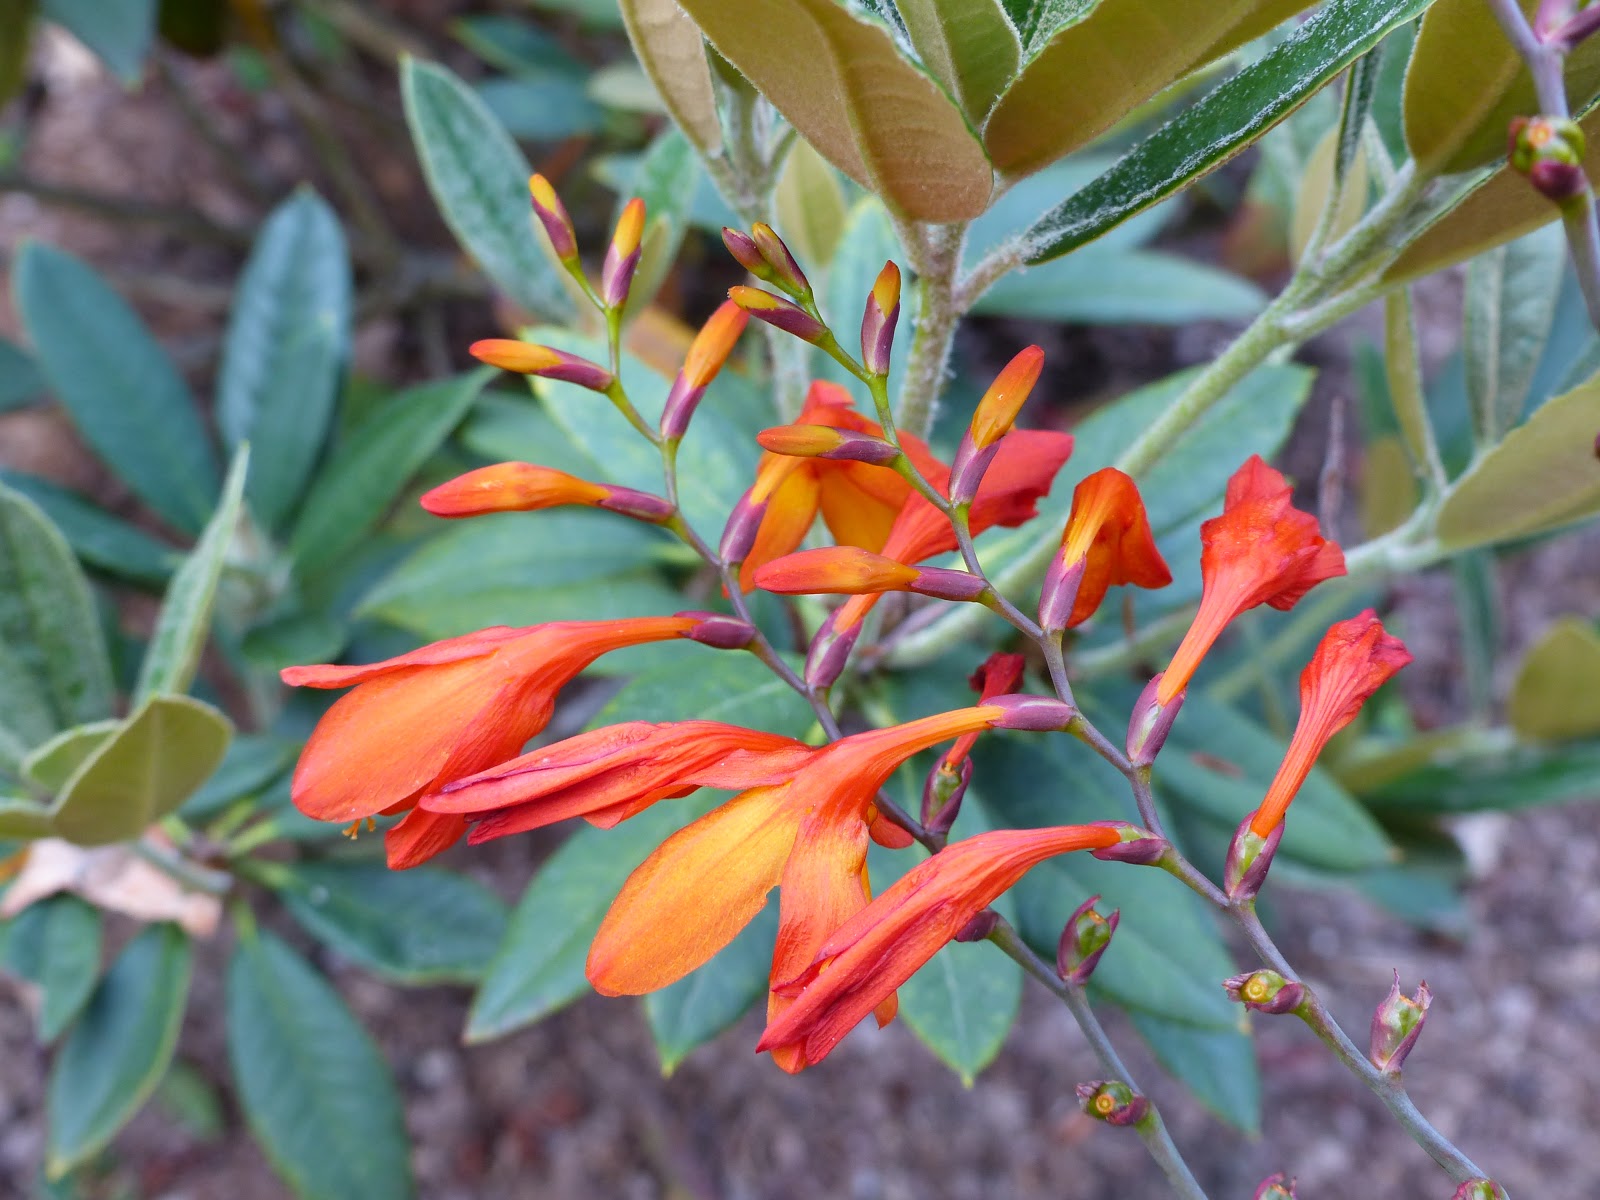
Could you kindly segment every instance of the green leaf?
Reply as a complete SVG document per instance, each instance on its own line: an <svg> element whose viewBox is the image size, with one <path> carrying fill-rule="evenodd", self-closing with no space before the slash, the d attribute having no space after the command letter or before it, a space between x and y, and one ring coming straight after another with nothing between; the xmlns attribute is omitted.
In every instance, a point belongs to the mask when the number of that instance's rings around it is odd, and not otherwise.
<svg viewBox="0 0 1600 1200"><path fill-rule="evenodd" d="M50 836L55 832L50 811L38 802L28 798L0 796L0 838L9 843L15 841L29 841Z"/></svg>
<svg viewBox="0 0 1600 1200"><path fill-rule="evenodd" d="M64 538L32 500L0 483L0 645L34 683L28 689L48 704L37 725L48 714L51 731L110 715L113 703L111 672L102 630L88 583ZM20 696L26 680L0 683L7 695ZM0 713L12 708L10 703L0 700Z"/></svg>
<svg viewBox="0 0 1600 1200"><path fill-rule="evenodd" d="M859 324L868 294L887 260L905 261L891 218L881 201L871 195L859 199L849 211L833 256L818 290L818 301L823 315L835 329L847 329ZM813 356L815 376L854 390L860 384L835 360L819 353ZM919 291L911 288L902 294L902 328L915 325ZM894 354L891 365L890 395L898 395L903 384L907 353Z"/></svg>
<svg viewBox="0 0 1600 1200"><path fill-rule="evenodd" d="M48 480L0 468L0 482L32 500L63 535L80 560L88 566L140 585L164 586L183 557L181 552L133 525L104 511L87 499Z"/></svg>
<svg viewBox="0 0 1600 1200"><path fill-rule="evenodd" d="M1191 689L1181 719L1175 724L1156 773L1156 785L1175 794L1181 802L1230 832L1260 803L1286 751L1285 744L1238 711ZM1395 855L1391 844L1366 811L1324 770L1314 767L1299 791L1286 820L1280 855L1329 871L1349 872L1388 865Z"/></svg>
<svg viewBox="0 0 1600 1200"><path fill-rule="evenodd" d="M606 112L586 94L582 80L561 72L534 78L519 76L492 77L477 84L473 90L496 121L515 138L527 141L557 141L598 132L605 126Z"/></svg>
<svg viewBox="0 0 1600 1200"><path fill-rule="evenodd" d="M1166 1071L1180 1081L1211 1112L1237 1130L1254 1137L1259 1134L1261 1115L1261 1079L1252 1038L1246 1029L1222 1030L1198 1028L1138 1011L1130 1013L1132 1023Z"/></svg>
<svg viewBox="0 0 1600 1200"><path fill-rule="evenodd" d="M135 838L163 816L179 807L220 766L232 735L232 724L216 709L186 696L158 695L143 701L117 733L90 753L60 791L53 814L57 834L80 845L103 845Z"/></svg>
<svg viewBox="0 0 1600 1200"><path fill-rule="evenodd" d="M543 864L512 914L507 934L473 1000L464 1037L470 1043L492 1040L533 1023L571 1002L589 989L584 971L590 944L614 898L630 874L670 834L709 809L709 804L694 798L660 803L608 831L582 826Z"/></svg>
<svg viewBox="0 0 1600 1200"><path fill-rule="evenodd" d="M633 677L601 710L591 722L595 727L632 721L717 720L798 738L805 735L816 719L808 706L763 664L750 655L716 652L695 654L692 667L676 663L644 671Z"/></svg>
<svg viewBox="0 0 1600 1200"><path fill-rule="evenodd" d="M1457 654L1462 666L1470 710L1478 718L1486 720L1491 716L1494 702L1493 672L1500 635L1500 608L1497 596L1497 559L1489 551L1473 551L1451 559L1450 568L1461 641Z"/></svg>
<svg viewBox="0 0 1600 1200"><path fill-rule="evenodd" d="M716 47L826 159L907 216L924 221L946 222L974 218L988 206L994 184L990 163L966 118L941 85L900 53L892 28L863 10L849 10L832 0L683 0L682 6Z"/></svg>
<svg viewBox="0 0 1600 1200"><path fill-rule="evenodd" d="M431 193L451 231L496 285L525 310L558 320L571 319L575 310L560 279L560 267L533 231L526 187L531 171L523 155L479 98L446 67L407 58L402 62L402 92L406 117Z"/></svg>
<svg viewBox="0 0 1600 1200"><path fill-rule="evenodd" d="M36 0L5 0L0 5L0 108L4 107L26 84L35 20ZM0 398L4 395L4 384L0 382ZM0 412L7 406L0 402Z"/></svg>
<svg viewBox="0 0 1600 1200"><path fill-rule="evenodd" d="M644 996L643 1005L664 1075L670 1076L689 1053L731 1027L767 994L778 920L777 906L768 904L733 941L699 969L673 984Z"/></svg>
<svg viewBox="0 0 1600 1200"><path fill-rule="evenodd" d="M1510 731L1484 731L1476 728L1454 748L1436 752L1428 764L1363 794L1363 801L1382 815L1394 814L1410 817L1490 811L1515 811L1531 807L1594 798L1594 780L1600 772L1600 740L1545 746L1521 744Z"/></svg>
<svg viewBox="0 0 1600 1200"><path fill-rule="evenodd" d="M215 455L193 399L179 372L130 307L86 263L54 247L28 242L15 262L14 296L24 324L48 382L93 452L161 517L183 532L196 533L212 510L218 486Z"/></svg>
<svg viewBox="0 0 1600 1200"><path fill-rule="evenodd" d="M52 1044L76 1018L88 1002L100 974L104 923L99 910L73 895L56 895L37 901L0 928L0 967L34 984L42 994L38 1016L40 1040Z"/></svg>
<svg viewBox="0 0 1600 1200"><path fill-rule="evenodd" d="M237 799L253 796L266 788L287 771L297 758L298 744L267 734L245 734L233 738L219 767L183 805L179 814L192 823L206 822Z"/></svg>
<svg viewBox="0 0 1600 1200"><path fill-rule="evenodd" d="M0 639L0 767L15 775L30 749L50 739L60 727L43 684L4 641Z"/></svg>
<svg viewBox="0 0 1600 1200"><path fill-rule="evenodd" d="M1406 77L1404 111L1406 144L1421 170L1431 174L1450 174L1485 165L1506 155L1506 129L1514 117L1539 111L1532 79L1523 61L1506 36L1491 5L1479 0L1441 0L1424 18ZM1600 44L1590 39L1579 43L1565 59L1568 101L1574 110L1582 110L1600 85ZM1539 0L1522 0L1521 8L1531 20Z"/></svg>
<svg viewBox="0 0 1600 1200"><path fill-rule="evenodd" d="M979 299L972 311L980 315L1001 315L1044 319L1067 323L1180 325L1199 320L1235 320L1251 317L1264 306L1266 297L1257 286L1227 271L1160 251L1105 252L1094 249L1004 277Z"/></svg>
<svg viewBox="0 0 1600 1200"><path fill-rule="evenodd" d="M1591 623L1576 617L1565 617L1553 623L1523 658L1506 706L1509 724L1520 736L1534 740L1559 740L1600 734L1600 691L1594 684L1600 677L1600 635Z"/></svg>
<svg viewBox="0 0 1600 1200"><path fill-rule="evenodd" d="M958 98L970 121L980 125L1016 73L1022 50L1019 36L999 0L899 0L896 6L917 53L944 85L946 91Z"/></svg>
<svg viewBox="0 0 1600 1200"><path fill-rule="evenodd" d="M167 591L141 667L134 695L135 702L163 693L183 694L195 680L209 636L217 592L243 507L243 495L250 462L250 448L247 442L236 451L216 509L192 552L175 573Z"/></svg>
<svg viewBox="0 0 1600 1200"><path fill-rule="evenodd" d="M21 763L21 771L24 778L45 793L53 795L61 789L87 758L123 727L122 720L109 719L67 729L34 748Z"/></svg>
<svg viewBox="0 0 1600 1200"><path fill-rule="evenodd" d="M578 19L580 25L597 29L616 29L622 24L618 9L617 0L528 0L532 7L548 12L569 14Z"/></svg>
<svg viewBox="0 0 1600 1200"><path fill-rule="evenodd" d="M117 957L63 1044L52 1069L46 1097L48 1174L57 1180L98 1153L139 1110L161 1080L171 1060L187 1003L193 952L187 936L173 924L147 926Z"/></svg>
<svg viewBox="0 0 1600 1200"><path fill-rule="evenodd" d="M336 566L359 545L393 503L404 486L456 427L494 372L489 368L480 368L468 374L407 389L374 410L334 451L311 486L289 542L289 552L300 575L311 576Z"/></svg>
<svg viewBox="0 0 1600 1200"><path fill-rule="evenodd" d="M64 27L98 57L124 85L131 86L139 82L155 33L157 0L121 0L108 6L100 0L39 0L41 17Z"/></svg>
<svg viewBox="0 0 1600 1200"><path fill-rule="evenodd" d="M251 442L257 462L245 488L253 514L271 531L281 528L300 497L330 428L350 338L351 282L348 252L339 219L314 191L303 188L273 210L258 236L236 292L217 382L217 422L229 449Z"/></svg>
<svg viewBox="0 0 1600 1200"><path fill-rule="evenodd" d="M24 407L43 398L46 388L45 381L33 359L12 343L0 337L0 413ZM4 22L6 10L0 8L0 23ZM0 104L4 103L4 89L0 85Z"/></svg>
<svg viewBox="0 0 1600 1200"><path fill-rule="evenodd" d="M408 1200L416 1194L401 1103L389 1068L372 1039L327 981L274 935L243 936L227 971L226 1009L229 1057L242 1109L253 1133L275 1168L297 1195L308 1200Z"/></svg>
<svg viewBox="0 0 1600 1200"><path fill-rule="evenodd" d="M1495 449L1479 459L1448 493L1437 518L1436 535L1443 548L1456 550L1522 537L1591 517L1600 511L1600 460L1595 457L1596 414L1600 412L1600 381L1599 377L1545 403L1523 425L1511 431Z"/></svg>
<svg viewBox="0 0 1600 1200"><path fill-rule="evenodd" d="M1469 267L1466 281L1463 343L1466 363L1466 386L1479 448L1489 450L1521 419L1533 378L1553 329L1566 255L1566 239L1562 228L1552 225L1478 256Z"/></svg>
<svg viewBox="0 0 1600 1200"><path fill-rule="evenodd" d="M807 143L797 139L784 162L774 197L777 229L802 267L809 272L830 264L842 237L848 216L847 200L836 171Z"/></svg>
<svg viewBox="0 0 1600 1200"><path fill-rule="evenodd" d="M1077 6L1071 19L1031 46L1018 75L993 110L984 129L984 142L999 172L1012 177L1028 174L1087 144L1168 85L1254 36L1263 23L1269 28L1303 6L1300 0L1217 0L1199 7L1190 0L1100 0L1098 4ZM1296 79L1296 75L1283 74L1279 81Z"/></svg>
<svg viewBox="0 0 1600 1200"><path fill-rule="evenodd" d="M1322 225L1327 207L1334 200L1337 187L1337 209L1326 228L1321 246L1332 245L1354 228L1364 214L1369 190L1369 182L1365 156L1358 145L1349 168L1340 171L1339 156L1345 149L1343 124L1329 130L1307 161L1297 190L1290 230L1290 259L1297 264L1302 261L1314 235Z"/></svg>
<svg viewBox="0 0 1600 1200"><path fill-rule="evenodd" d="M471 452L493 462L520 461L536 464L562 464L569 473L591 478L601 469L577 449L544 408L525 393L514 395L490 390L482 395L460 430L459 443Z"/></svg>
<svg viewBox="0 0 1600 1200"><path fill-rule="evenodd" d="M406 985L475 982L481 978L502 939L507 923L507 909L492 892L465 876L426 867L397 873L380 864L326 864L298 863L267 879L290 912L307 930L331 948L389 980Z"/></svg>
<svg viewBox="0 0 1600 1200"><path fill-rule="evenodd" d="M1419 479L1440 488L1444 486L1446 478L1427 405L1413 310L1408 290L1401 288L1390 293L1385 302L1384 365L1388 394L1394 409L1395 420L1413 470Z"/></svg>
<svg viewBox="0 0 1600 1200"><path fill-rule="evenodd" d="M700 183L701 165L694 147L675 126L670 125L651 142L632 176L632 194L645 202L647 216L641 243L641 258L628 294L626 313L630 319L643 311L656 294L676 260L688 228L691 205Z"/></svg>
<svg viewBox="0 0 1600 1200"><path fill-rule="evenodd" d="M720 152L722 133L704 41L698 28L675 0L620 0L620 12L636 54L677 125L702 153L709 156Z"/></svg>
<svg viewBox="0 0 1600 1200"><path fill-rule="evenodd" d="M1040 262L1066 254L1223 164L1280 121L1395 28L1419 15L1433 0L1330 0L1281 44L1172 119L1126 155L1110 171L1039 219L1026 233L1030 262Z"/></svg>

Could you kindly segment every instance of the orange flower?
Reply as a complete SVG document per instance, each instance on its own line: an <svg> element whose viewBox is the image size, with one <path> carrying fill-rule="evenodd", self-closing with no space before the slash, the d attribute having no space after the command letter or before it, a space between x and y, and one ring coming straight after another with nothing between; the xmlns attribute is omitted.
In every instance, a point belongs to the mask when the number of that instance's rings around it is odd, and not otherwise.
<svg viewBox="0 0 1600 1200"><path fill-rule="evenodd" d="M1327 742L1353 720L1364 703L1389 679L1413 660L1401 640L1388 634L1370 608L1355 617L1332 625L1318 646L1300 678L1301 710L1297 726L1285 757L1270 786L1264 800L1250 821L1250 832L1264 839L1277 827Z"/></svg>
<svg viewBox="0 0 1600 1200"><path fill-rule="evenodd" d="M554 469L518 462L506 462L473 470L428 491L420 499L421 506L436 517L455 518L509 511L532 511L567 505L600 507L655 524L667 521L676 513L672 506L662 498L628 488L591 482Z"/></svg>
<svg viewBox="0 0 1600 1200"><path fill-rule="evenodd" d="M753 787L671 836L633 873L614 902L591 947L587 968L590 981L603 994L638 994L663 988L708 961L760 911L773 887L781 887L779 925L771 978L792 979L810 964L828 936L867 903L866 853L870 827L884 826L874 801L882 782L910 755L954 737L992 727L1063 726L1073 713L1068 707L1033 697L1003 697L988 705L952 711L898 726L858 734L808 752L802 761L785 763L786 779ZM651 786L672 789L684 786L683 777L670 772ZM788 1003L783 997L769 996L769 1018ZM804 1065L785 1056L778 1059L789 1070Z"/></svg>
<svg viewBox="0 0 1600 1200"><path fill-rule="evenodd" d="M666 399L660 423L662 437L675 441L682 438L707 388L721 371L748 322L747 313L731 301L724 301L707 320L693 339L683 365Z"/></svg>
<svg viewBox="0 0 1600 1200"><path fill-rule="evenodd" d="M346 823L383 813L409 813L385 834L389 865L396 869L413 866L451 846L466 828L464 817L415 810L417 798L446 782L472 774L514 755L549 722L558 691L602 654L622 647L690 635L701 621L697 616L674 616L586 622L562 622L524 628L496 627L424 646L405 655L365 666L296 666L282 671L283 682L293 686L354 689L335 703L317 724L300 758L292 782L292 802L309 817Z"/></svg>
<svg viewBox="0 0 1600 1200"><path fill-rule="evenodd" d="M641 245L647 210L642 199L634 197L625 204L617 222L603 265L600 298L608 308L620 308L627 297L635 271L641 258Z"/></svg>
<svg viewBox="0 0 1600 1200"><path fill-rule="evenodd" d="M954 844L921 863L826 936L810 961L793 976L774 975L776 993L792 997L792 1003L770 1018L758 1047L796 1070L821 1061L842 1038L959 933L978 914L1042 860L1072 851L1117 845L1121 833L1112 825L1078 825L1028 830L985 832Z"/></svg>
<svg viewBox="0 0 1600 1200"><path fill-rule="evenodd" d="M908 566L894 559L849 546L830 546L798 551L766 565L756 575L761 589L780 594L820 594L874 595L889 591L909 591L945 599L967 601L976 599L988 587L984 579L964 571Z"/></svg>
<svg viewBox="0 0 1600 1200"><path fill-rule="evenodd" d="M997 652L990 655L969 678L968 685L980 695L979 704L987 704L999 696L1017 692L1025 672L1026 660L1022 654ZM941 767L951 771L957 771L968 757L977 739L977 733L962 735L941 760Z"/></svg>
<svg viewBox="0 0 1600 1200"><path fill-rule="evenodd" d="M1317 583L1346 573L1341 546L1320 536L1316 518L1291 506L1291 490L1281 474L1253 455L1229 481L1222 515L1201 524L1203 593L1198 612L1159 684L1156 701L1165 706L1186 687L1200 661L1228 623L1244 611L1264 603L1280 610L1289 610Z"/></svg>
<svg viewBox="0 0 1600 1200"><path fill-rule="evenodd" d="M1072 628L1086 620L1099 608L1110 586L1130 584L1147 588L1166 587L1171 581L1171 572L1156 547L1145 510L1134 481L1124 473L1109 466L1091 474L1077 485L1060 549L1047 574L1041 596L1040 623L1046 629Z"/></svg>

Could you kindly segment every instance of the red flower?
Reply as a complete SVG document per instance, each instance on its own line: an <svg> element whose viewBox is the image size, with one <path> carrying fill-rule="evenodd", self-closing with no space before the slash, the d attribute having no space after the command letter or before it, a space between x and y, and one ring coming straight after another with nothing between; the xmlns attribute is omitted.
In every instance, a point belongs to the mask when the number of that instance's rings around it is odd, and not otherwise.
<svg viewBox="0 0 1600 1200"><path fill-rule="evenodd" d="M960 932L967 923L1040 861L1070 851L1112 846L1121 836L1111 825L1081 825L1040 829L987 832L953 844L916 867L827 936L803 968L787 978L775 972L776 991L793 997L793 1003L773 1016L758 1046L800 1069L821 1061L843 1037Z"/></svg>
<svg viewBox="0 0 1600 1200"><path fill-rule="evenodd" d="M698 617L678 616L587 622L562 622L524 628L496 627L435 643L398 657L365 666L296 666L281 672L285 684L317 688L355 687L331 707L313 731L295 771L291 794L296 807L312 818L348 823L383 813L409 813L385 834L389 865L397 869L413 866L448 848L466 829L463 817L414 810L418 797L451 780L470 775L516 754L549 722L558 691L602 654L621 647L685 636L701 622Z"/></svg>
<svg viewBox="0 0 1600 1200"><path fill-rule="evenodd" d="M1265 464L1259 456L1252 456L1229 481L1222 515L1201 525L1203 593L1198 612L1163 676L1156 697L1163 706L1184 690L1202 658L1228 623L1244 611L1262 604L1288 611L1317 583L1346 573L1341 546L1320 536L1316 518L1291 506L1291 490L1280 473Z"/></svg>
<svg viewBox="0 0 1600 1200"><path fill-rule="evenodd" d="M1402 642L1386 632L1371 608L1330 628L1300 676L1301 710L1297 726L1285 757L1268 790L1266 798L1251 819L1250 831L1263 840L1276 828L1327 742L1354 719L1364 703L1390 678L1413 660Z"/></svg>
<svg viewBox="0 0 1600 1200"><path fill-rule="evenodd" d="M1084 622L1099 608L1110 586L1130 584L1147 588L1161 588L1171 583L1171 572L1156 547L1145 509L1133 480L1123 472L1109 466L1091 474L1077 485L1060 549L1046 577L1041 600L1040 623L1047 629L1071 628Z"/></svg>

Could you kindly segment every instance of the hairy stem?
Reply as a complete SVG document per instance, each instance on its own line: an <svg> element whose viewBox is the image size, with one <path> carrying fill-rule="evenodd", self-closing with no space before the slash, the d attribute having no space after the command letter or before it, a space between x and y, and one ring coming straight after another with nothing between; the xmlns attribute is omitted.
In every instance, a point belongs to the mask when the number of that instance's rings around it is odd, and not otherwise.
<svg viewBox="0 0 1600 1200"><path fill-rule="evenodd" d="M957 276L968 227L964 224L927 227L922 253L916 259L919 308L898 405L899 425L917 436L926 437L936 415L955 331L964 311L958 297Z"/></svg>

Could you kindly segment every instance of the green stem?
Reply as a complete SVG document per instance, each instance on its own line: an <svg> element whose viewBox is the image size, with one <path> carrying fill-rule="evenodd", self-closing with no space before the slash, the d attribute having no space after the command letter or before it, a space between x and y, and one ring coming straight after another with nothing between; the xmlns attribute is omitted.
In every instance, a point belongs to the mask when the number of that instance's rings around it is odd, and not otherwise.
<svg viewBox="0 0 1600 1200"><path fill-rule="evenodd" d="M951 345L964 309L958 300L957 274L965 244L967 224L926 227L925 253L919 256L916 286L919 304L916 325L897 406L900 426L920 437L926 437L933 423L944 384Z"/></svg>

